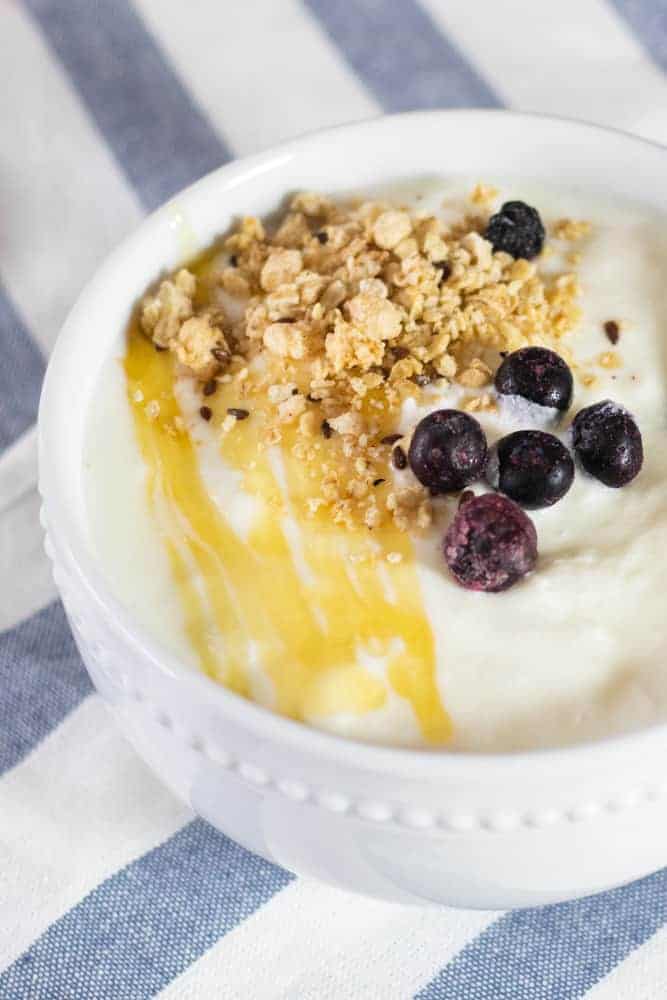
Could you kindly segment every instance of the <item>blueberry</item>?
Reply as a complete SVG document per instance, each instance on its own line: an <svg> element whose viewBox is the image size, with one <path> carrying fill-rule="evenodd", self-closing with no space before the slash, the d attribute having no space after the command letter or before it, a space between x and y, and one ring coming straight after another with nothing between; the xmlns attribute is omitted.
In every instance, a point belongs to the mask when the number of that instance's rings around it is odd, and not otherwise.
<svg viewBox="0 0 667 1000"><path fill-rule="evenodd" d="M572 399L573 387L572 373L564 360L553 351L539 347L527 347L512 353L503 360L496 374L495 385L498 394L520 396L540 405L566 411L569 407Z"/></svg>
<svg viewBox="0 0 667 1000"><path fill-rule="evenodd" d="M502 438L490 453L486 474L491 485L525 508L534 509L551 506L564 496L572 484L574 476L574 463L569 451L556 436L537 430L524 430L515 432Z"/></svg>
<svg viewBox="0 0 667 1000"><path fill-rule="evenodd" d="M517 505L503 495L488 493L469 500L460 507L444 539L443 548L445 559L455 579L465 588L478 591L497 592L507 589L533 569L537 560L537 535L533 523Z"/></svg>
<svg viewBox="0 0 667 1000"><path fill-rule="evenodd" d="M545 230L538 212L532 207L520 201L511 201L503 204L499 212L490 218L485 234L486 239L492 243L494 251L504 251L515 258L532 259L542 251L545 235Z"/></svg>
<svg viewBox="0 0 667 1000"><path fill-rule="evenodd" d="M487 445L484 433L478 422L467 414L456 410L446 409L433 412L419 422L413 434L408 455L409 464L417 479L434 493L446 493L460 490L480 477L485 467L487 458Z"/></svg>
<svg viewBox="0 0 667 1000"><path fill-rule="evenodd" d="M643 446L641 433L632 415L621 406L608 399L581 410L576 416L573 423L573 446L578 457L586 471L609 487L618 488L628 484L638 475L643 463Z"/></svg>

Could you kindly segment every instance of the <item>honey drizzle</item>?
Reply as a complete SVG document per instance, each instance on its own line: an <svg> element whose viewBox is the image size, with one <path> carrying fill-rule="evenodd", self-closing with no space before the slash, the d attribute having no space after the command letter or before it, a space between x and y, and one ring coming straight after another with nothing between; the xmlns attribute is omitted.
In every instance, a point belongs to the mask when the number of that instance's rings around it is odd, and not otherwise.
<svg viewBox="0 0 667 1000"><path fill-rule="evenodd" d="M254 697L249 657L256 656L275 693L274 710L299 720L311 720L338 713L363 714L384 706L388 687L411 704L425 741L437 745L450 741L452 728L437 691L434 639L422 605L412 546L407 536L392 525L383 525L371 534L367 529L339 529L322 512L306 517L303 502L315 493L318 471L293 455L294 434L286 430L279 449L292 516L297 523L302 552L310 570L308 581L297 570L283 521L288 515L281 485L274 474L267 452L258 451L257 410L222 439L221 452L224 463L242 473L243 488L260 499L260 508L247 539L242 541L208 493L199 470L195 447L186 431L176 431L174 418L182 416L174 391L172 356L158 353L134 326L130 331L125 366L128 392L138 441L148 469L148 499L161 524L174 579L181 598L186 631L205 672L241 695ZM237 402L230 387L221 385L212 403L217 417ZM377 567L377 551L399 553L401 562L382 564L392 594L387 593ZM359 651L385 659L386 673L360 666ZM160 417L149 417L144 400L158 400ZM193 566L203 582L202 593L193 581Z"/></svg>

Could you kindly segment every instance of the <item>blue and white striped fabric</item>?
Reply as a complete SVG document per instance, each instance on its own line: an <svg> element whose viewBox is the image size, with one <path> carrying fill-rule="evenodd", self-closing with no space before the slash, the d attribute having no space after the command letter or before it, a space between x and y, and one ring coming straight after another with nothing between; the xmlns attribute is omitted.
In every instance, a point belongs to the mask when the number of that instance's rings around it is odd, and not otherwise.
<svg viewBox="0 0 667 1000"><path fill-rule="evenodd" d="M79 662L42 555L34 491L7 499L0 495L0 1000L114 1000L230 998L421 998L425 1000L662 1000L667 994L667 872L590 900L509 914L420 910L368 901L303 881L253 856L191 815L160 786L115 731ZM667 142L667 7L664 0L562 0L557 5L526 0L345 0L195 0L0 0L3 81L0 101L0 451L13 444L33 421L46 357L67 309L96 264L140 218L179 188L226 160L316 127L387 111L440 106L502 106L582 117ZM4 463L22 461L21 444L0 460L0 485Z"/></svg>

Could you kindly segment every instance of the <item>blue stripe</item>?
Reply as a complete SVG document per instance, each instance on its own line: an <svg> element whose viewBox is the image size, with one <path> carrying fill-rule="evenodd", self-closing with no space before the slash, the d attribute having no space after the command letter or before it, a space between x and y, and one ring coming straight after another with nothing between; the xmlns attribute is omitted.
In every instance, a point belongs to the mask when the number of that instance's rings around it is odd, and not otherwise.
<svg viewBox="0 0 667 1000"><path fill-rule="evenodd" d="M293 876L251 854L201 821L195 821L174 837L107 880L45 932L39 940L0 977L0 997L15 999L26 997L109 1000L151 998L223 936L286 885ZM145 207L151 209L177 190L230 157L228 151L174 74L140 20L125 0L67 0L26 0L26 5L65 68ZM8 706L12 721L2 763L10 767L72 709L90 689L59 607L8 633L3 661L16 705Z"/></svg>
<svg viewBox="0 0 667 1000"><path fill-rule="evenodd" d="M612 4L633 30L646 51L654 61L663 71L667 71L667 8L663 0L615 0L609 0Z"/></svg>
<svg viewBox="0 0 667 1000"><path fill-rule="evenodd" d="M401 0L400 4L387 3L382 0L348 0L344 3L336 3L329 0L304 0L306 7L314 14L355 72L386 111L468 106L495 107L501 103L488 84L467 61L458 48L446 38L422 7L414 0Z"/></svg>
<svg viewBox="0 0 667 1000"><path fill-rule="evenodd" d="M44 368L44 362L42 356L4 290L0 284L0 342L2 346L2 361L0 365L0 449L7 445L24 431L35 420Z"/></svg>
<svg viewBox="0 0 667 1000"><path fill-rule="evenodd" d="M26 6L59 59L146 209L151 210L180 189L229 159L230 153L210 122L194 101L145 26L127 0L25 0Z"/></svg>
<svg viewBox="0 0 667 1000"><path fill-rule="evenodd" d="M2 693L2 710L0 730L0 774L14 766L72 710L91 690L91 684L75 646L60 603L54 603L14 628L0 635L0 689Z"/></svg>
<svg viewBox="0 0 667 1000"><path fill-rule="evenodd" d="M54 924L0 977L1 998L66 998L72 1000L143 1000L154 996L220 938L253 913L293 879L291 875L243 849L201 820L195 820L161 845L109 878ZM225 982L220 983L219 996L227 996Z"/></svg>
<svg viewBox="0 0 667 1000"><path fill-rule="evenodd" d="M497 920L447 964L431 982L417 994L415 1000L522 1000L573 1000L580 997L661 927L667 918L667 873L665 869L630 885L578 901L536 909L513 912Z"/></svg>

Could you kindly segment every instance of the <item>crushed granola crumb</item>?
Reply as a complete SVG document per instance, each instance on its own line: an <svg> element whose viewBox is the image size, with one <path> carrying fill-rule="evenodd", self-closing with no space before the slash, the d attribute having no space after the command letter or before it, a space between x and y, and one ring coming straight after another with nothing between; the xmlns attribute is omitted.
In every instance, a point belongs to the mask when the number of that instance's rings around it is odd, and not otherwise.
<svg viewBox="0 0 667 1000"><path fill-rule="evenodd" d="M481 183L477 183L473 189L469 197L470 201L474 204L480 206L485 207L493 203L499 196L499 190L493 186Z"/></svg>
<svg viewBox="0 0 667 1000"><path fill-rule="evenodd" d="M363 427L363 420L359 414L353 411L349 411L339 416L328 420L329 427L337 433L345 435L359 436Z"/></svg>
<svg viewBox="0 0 667 1000"><path fill-rule="evenodd" d="M316 413L311 410L307 410L299 419L299 430L301 435L308 438L314 437L318 430L318 419Z"/></svg>
<svg viewBox="0 0 667 1000"><path fill-rule="evenodd" d="M589 235L593 225L587 220L559 219L553 226L553 235L558 239L572 242L577 241Z"/></svg>
<svg viewBox="0 0 667 1000"><path fill-rule="evenodd" d="M493 374L491 369L485 362L478 358L475 358L468 367L458 374L457 381L466 388L479 388L490 383Z"/></svg>
<svg viewBox="0 0 667 1000"><path fill-rule="evenodd" d="M292 395L278 405L278 412L279 420L283 423L289 423L295 420L303 414L306 408L306 401L304 395L299 394Z"/></svg>
<svg viewBox="0 0 667 1000"><path fill-rule="evenodd" d="M622 362L620 357L616 351L608 351L601 354L598 359L599 363L603 368L610 369L616 369L622 366Z"/></svg>

